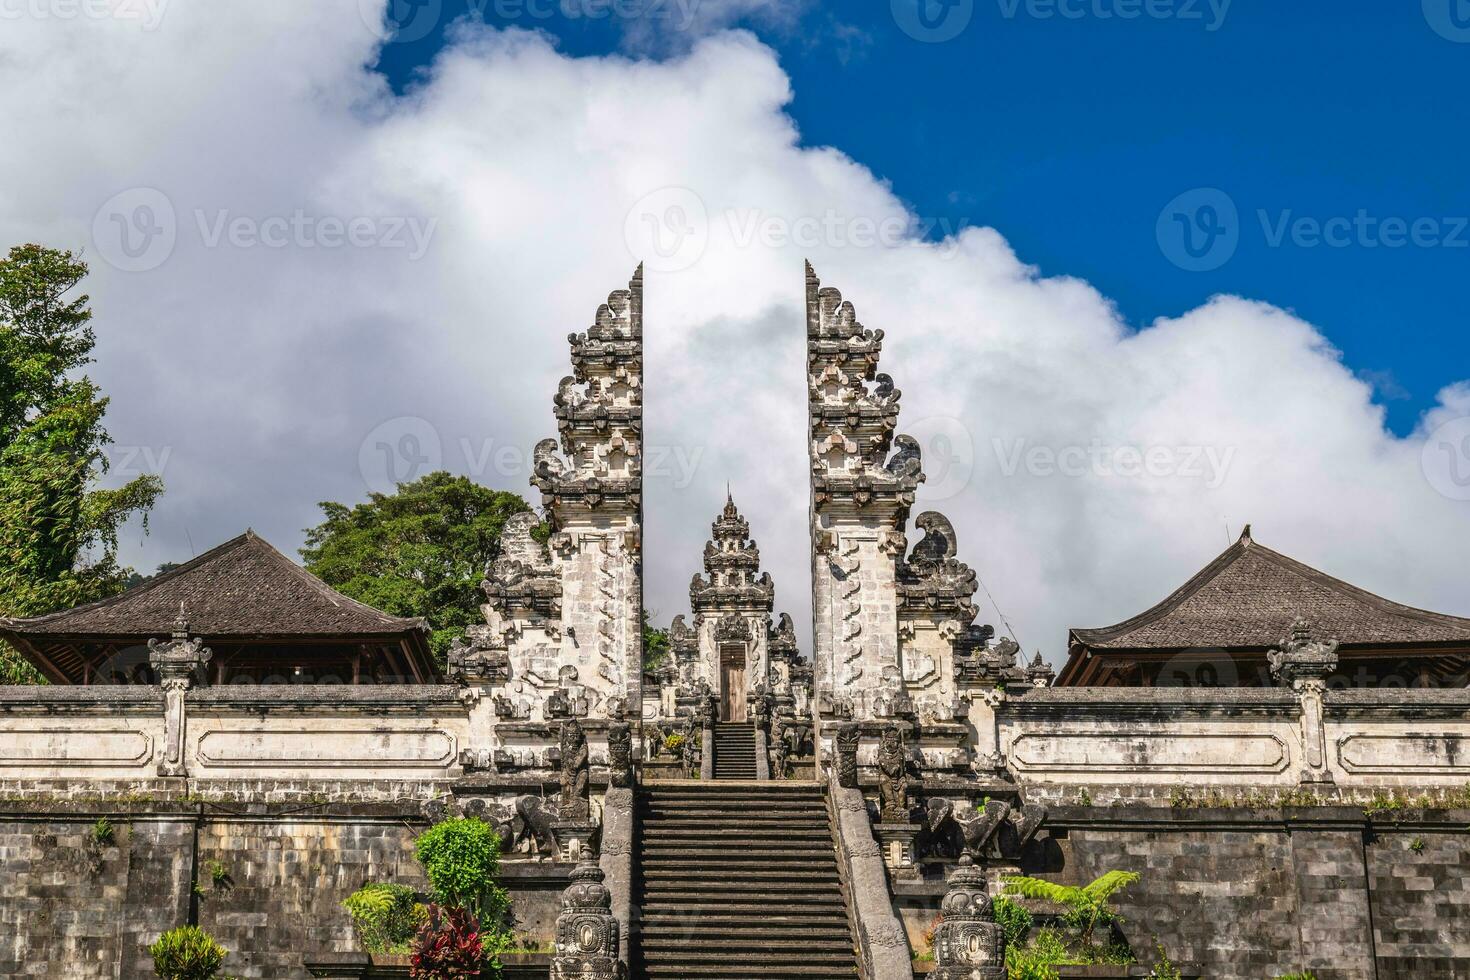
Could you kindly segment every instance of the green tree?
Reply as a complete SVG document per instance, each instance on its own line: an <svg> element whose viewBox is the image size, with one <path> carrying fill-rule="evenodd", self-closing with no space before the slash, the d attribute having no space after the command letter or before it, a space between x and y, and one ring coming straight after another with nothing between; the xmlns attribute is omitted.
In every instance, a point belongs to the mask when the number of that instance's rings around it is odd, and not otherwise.
<svg viewBox="0 0 1470 980"><path fill-rule="evenodd" d="M468 479L440 471L399 486L393 495L373 493L366 502L351 507L331 501L320 504L326 520L306 532L306 545L301 550L307 569L343 594L395 616L424 617L432 628L431 645L442 665L448 646L473 623L483 622L480 606L486 601L480 585L490 564L500 555L500 536L507 518L531 508L518 494L487 489Z"/></svg>
<svg viewBox="0 0 1470 980"><path fill-rule="evenodd" d="M641 612L642 641L643 645L643 669L647 671L656 670L664 661L670 652L670 639L668 629L651 626L651 612L645 608Z"/></svg>
<svg viewBox="0 0 1470 980"><path fill-rule="evenodd" d="M1110 870L1086 886L1068 886L1032 877L1010 876L1003 878L1006 894L1017 894L1029 899L1050 901L1065 907L1064 922L1081 931L1081 944L1090 948L1095 928L1117 921L1118 913L1111 903L1112 897L1125 888L1139 881L1141 877L1137 872Z"/></svg>
<svg viewBox="0 0 1470 980"><path fill-rule="evenodd" d="M21 616L37 615L104 598L123 590L132 571L117 563L118 531L133 516L146 517L164 488L158 476L142 475L119 487L103 489L95 485L109 467L105 449L112 442L102 422L109 402L82 369L91 362L95 341L88 295L71 295L87 274L87 267L71 253L33 245L14 246L0 263L0 615ZM0 643L0 679L10 682L36 682L40 676L12 650Z"/></svg>

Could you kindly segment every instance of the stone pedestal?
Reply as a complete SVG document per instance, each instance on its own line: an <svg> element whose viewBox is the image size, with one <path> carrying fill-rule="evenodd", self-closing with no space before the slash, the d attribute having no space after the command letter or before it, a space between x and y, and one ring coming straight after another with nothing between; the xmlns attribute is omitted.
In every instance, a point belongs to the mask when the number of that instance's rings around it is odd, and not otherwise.
<svg viewBox="0 0 1470 980"><path fill-rule="evenodd" d="M604 873L593 858L588 857L571 873L572 882L564 892L556 929L556 953L550 972L550 980L620 980L627 975L619 957L620 943L620 925L610 909L610 894L604 883Z"/></svg>
<svg viewBox="0 0 1470 980"><path fill-rule="evenodd" d="M915 841L922 828L920 824L880 822L873 827L882 851L883 861L891 877L896 880L920 880L922 875L916 864Z"/></svg>
<svg viewBox="0 0 1470 980"><path fill-rule="evenodd" d="M1004 980L1006 974L1003 930L994 920L993 905L987 891L985 874L965 856L950 877L948 890L941 904L942 922L934 933L933 948L936 967L929 975L932 980Z"/></svg>
<svg viewBox="0 0 1470 980"><path fill-rule="evenodd" d="M595 840L599 827L598 823L589 819L557 819L551 823L550 828L553 839L560 858L566 861L580 861L588 856L596 853Z"/></svg>

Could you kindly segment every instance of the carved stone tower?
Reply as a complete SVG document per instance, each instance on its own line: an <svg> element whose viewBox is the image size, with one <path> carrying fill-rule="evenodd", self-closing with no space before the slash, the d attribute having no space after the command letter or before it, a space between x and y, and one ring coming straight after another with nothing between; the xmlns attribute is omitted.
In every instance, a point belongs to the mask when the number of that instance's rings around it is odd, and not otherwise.
<svg viewBox="0 0 1470 980"><path fill-rule="evenodd" d="M788 637L773 628L770 620L774 602L774 587L770 574L760 572L760 557L756 542L750 538L749 523L740 513L730 497L712 525L712 538L704 546L704 575L695 574L690 587L693 629L685 628L682 617L676 618L672 631L676 656L683 660L683 681L687 686L705 682L718 699L721 721L747 721L747 698L763 690L770 694L779 677L789 689L789 668L773 671L772 646L774 638L782 658L795 659L794 636ZM789 616L781 620L789 628Z"/></svg>
<svg viewBox="0 0 1470 980"><path fill-rule="evenodd" d="M450 663L503 658L506 684L495 698L496 720L546 722L567 718L617 719L640 700L641 673L642 375L642 266L624 290L613 291L586 332L569 335L573 375L562 379L554 403L560 439L545 439L535 447L532 482L541 492L550 537L545 545L536 540L539 521L523 514L508 522L502 538L504 552L485 582L487 627L472 630L467 644L453 652Z"/></svg>
<svg viewBox="0 0 1470 980"><path fill-rule="evenodd" d="M914 759L925 771L969 769L976 734L969 707L995 680L970 666L977 653L984 653L994 631L974 625L976 574L957 557L957 539L951 522L937 511L924 512L915 523L925 537L908 553L905 529L918 486L924 480L919 443L910 436L896 434L901 394L889 376L877 372L884 332L865 329L838 290L823 287L808 263L806 281L811 482L814 660L818 721L907 722ZM860 730L872 744L880 729L871 724ZM871 766L875 757L866 750L861 762Z"/></svg>
<svg viewBox="0 0 1470 980"><path fill-rule="evenodd" d="M897 562L905 548L904 528L917 486L923 479L919 446L911 437L896 435L900 395L889 376L876 373L882 347L883 332L866 330L837 288L823 288L809 263L806 268L807 366L809 401L814 650L813 659L818 712L826 719L880 717L880 700L902 695L897 612Z"/></svg>

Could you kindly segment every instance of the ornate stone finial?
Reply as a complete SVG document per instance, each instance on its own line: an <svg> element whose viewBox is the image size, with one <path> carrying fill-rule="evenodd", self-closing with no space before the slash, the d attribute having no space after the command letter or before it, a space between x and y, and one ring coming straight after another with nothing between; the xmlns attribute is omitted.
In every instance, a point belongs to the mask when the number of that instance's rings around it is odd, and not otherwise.
<svg viewBox="0 0 1470 980"><path fill-rule="evenodd" d="M581 725L575 718L563 722L560 729L561 777L561 796L559 808L559 816L565 820L586 820L590 813L589 790L589 756L586 738Z"/></svg>
<svg viewBox="0 0 1470 980"><path fill-rule="evenodd" d="M974 865L967 853L949 878L948 889L941 903L942 922L934 933L933 948L936 967L930 976L938 980L1002 980L1005 976L1004 932L995 921L993 903L987 891L985 873Z"/></svg>
<svg viewBox="0 0 1470 980"><path fill-rule="evenodd" d="M181 690L186 688L202 672L202 668L212 659L212 651L204 646L202 639L190 637L190 627L182 603L169 640L161 642L157 639L149 639L148 644L150 664L158 677L161 685L167 690L174 685L182 685Z"/></svg>
<svg viewBox="0 0 1470 980"><path fill-rule="evenodd" d="M1026 677L1033 687L1044 688L1050 686L1055 677L1055 671L1044 660L1041 654L1038 650L1033 660L1026 670Z"/></svg>
<svg viewBox="0 0 1470 980"><path fill-rule="evenodd" d="M619 980L626 975L619 958L620 942L620 926L611 910L611 895L604 882L605 876L595 859L588 856L571 872L571 884L565 889L556 925L556 952L550 972L550 980Z"/></svg>
<svg viewBox="0 0 1470 980"><path fill-rule="evenodd" d="M859 726L851 722L838 726L834 739L838 784L841 788L858 788L858 776L857 755L861 734Z"/></svg>
<svg viewBox="0 0 1470 980"><path fill-rule="evenodd" d="M1326 677L1337 670L1339 640L1322 641L1316 638L1310 625L1303 617L1297 617L1292 623L1288 636L1282 639L1278 648L1268 652L1267 656L1272 678L1279 684L1296 688L1306 684L1322 687Z"/></svg>

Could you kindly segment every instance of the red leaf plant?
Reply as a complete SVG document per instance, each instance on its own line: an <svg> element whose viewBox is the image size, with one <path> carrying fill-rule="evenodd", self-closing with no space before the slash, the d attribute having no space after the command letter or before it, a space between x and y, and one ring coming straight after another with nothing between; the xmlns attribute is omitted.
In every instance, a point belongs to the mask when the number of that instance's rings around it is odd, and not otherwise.
<svg viewBox="0 0 1470 980"><path fill-rule="evenodd" d="M484 951L480 933L480 924L474 915L463 909L446 907L435 904L429 906L427 920L417 935L410 970L411 980L473 980L480 977L484 962Z"/></svg>

